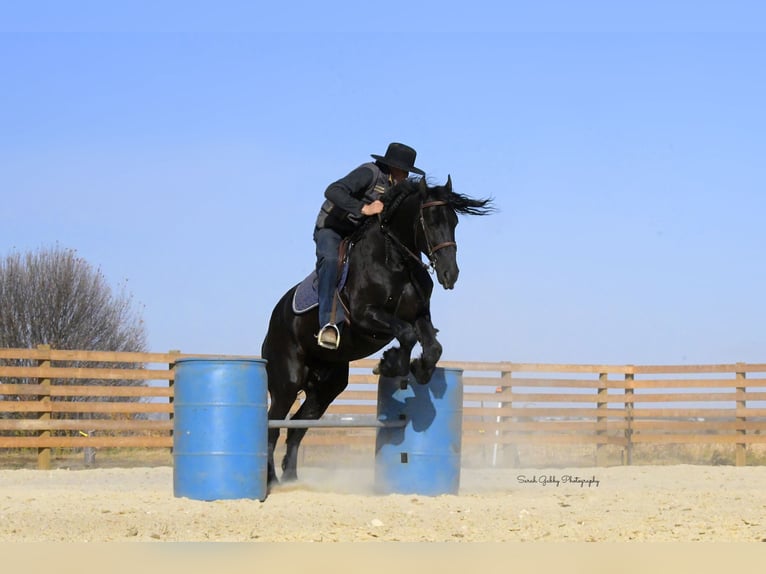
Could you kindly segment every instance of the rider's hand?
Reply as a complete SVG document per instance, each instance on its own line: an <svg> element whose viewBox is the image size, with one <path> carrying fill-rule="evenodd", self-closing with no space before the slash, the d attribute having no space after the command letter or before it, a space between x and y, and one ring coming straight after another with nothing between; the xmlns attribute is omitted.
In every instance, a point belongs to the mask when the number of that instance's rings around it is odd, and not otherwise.
<svg viewBox="0 0 766 574"><path fill-rule="evenodd" d="M361 210L361 213L366 216L374 215L383 212L384 204L380 200L376 200L372 202L363 206Z"/></svg>

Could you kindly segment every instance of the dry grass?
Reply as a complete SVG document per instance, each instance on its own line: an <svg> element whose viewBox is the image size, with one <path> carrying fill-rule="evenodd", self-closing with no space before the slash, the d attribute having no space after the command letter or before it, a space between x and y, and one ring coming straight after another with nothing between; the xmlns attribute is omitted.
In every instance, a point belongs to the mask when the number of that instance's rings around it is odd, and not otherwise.
<svg viewBox="0 0 766 574"><path fill-rule="evenodd" d="M625 450L621 447L605 445L598 450L592 445L520 445L506 447L502 454L501 466L522 467L570 467L605 466L616 466L627 464ZM707 465L735 465L735 444L664 444L658 445L640 444L634 446L631 465L667 465L684 464ZM747 447L746 464L750 466L766 465L766 445L758 444Z"/></svg>
<svg viewBox="0 0 766 574"><path fill-rule="evenodd" d="M477 446L463 447L462 463L465 468L553 468L598 466L617 466L625 464L625 454L619 446L604 446L598 452L594 445L508 445L495 448L491 445ZM51 449L51 468L83 469L92 467L105 468L123 468L173 466L173 456L169 449L112 448L98 450L93 464L87 464L82 449ZM730 444L674 444L652 445L641 444L634 447L632 465L666 465L685 464L718 466L735 464L735 446ZM361 468L371 465L374 455L374 444L332 445L306 444L301 450L299 465L312 467L339 466ZM37 468L37 452L32 449L0 451L0 469ZM747 447L747 466L766 466L766 445L757 444ZM279 463L284 451L278 447L275 458Z"/></svg>
<svg viewBox="0 0 766 574"><path fill-rule="evenodd" d="M94 464L86 464L84 453L81 449L52 449L51 456L51 469L71 469L75 470L95 467L100 468L124 468L147 467L172 466L174 458L168 449L116 449L99 449L96 453ZM37 452L32 449L8 449L0 453L0 469L32 469L37 468Z"/></svg>

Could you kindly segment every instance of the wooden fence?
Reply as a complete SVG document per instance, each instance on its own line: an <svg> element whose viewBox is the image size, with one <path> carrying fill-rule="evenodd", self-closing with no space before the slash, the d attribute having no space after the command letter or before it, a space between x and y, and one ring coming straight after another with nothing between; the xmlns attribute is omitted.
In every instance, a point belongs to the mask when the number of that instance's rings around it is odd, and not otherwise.
<svg viewBox="0 0 766 574"><path fill-rule="evenodd" d="M463 448L478 447L492 450L492 461L519 465L519 448L552 445L592 448L595 464L607 463L606 453L618 450L620 463L632 464L634 449L640 445L695 444L733 445L736 465L748 464L748 447L766 440L766 364L747 363L671 366L526 364L507 362L466 362L442 361L439 366L463 369L464 390L463 419ZM50 467L51 449L83 449L121 447L172 449L174 362L183 357L244 358L229 356L169 353L129 353L40 349L0 349L0 452L9 449L37 449L39 469ZM376 414L377 378L371 371L377 360L367 359L352 363L350 385L327 410L326 418ZM306 435L305 445L355 445L373 449L374 429L314 429Z"/></svg>

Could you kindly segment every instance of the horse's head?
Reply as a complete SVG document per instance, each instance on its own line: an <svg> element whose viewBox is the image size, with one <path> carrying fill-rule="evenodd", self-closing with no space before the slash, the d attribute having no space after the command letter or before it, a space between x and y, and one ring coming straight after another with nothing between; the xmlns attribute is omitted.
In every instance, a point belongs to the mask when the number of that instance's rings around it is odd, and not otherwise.
<svg viewBox="0 0 766 574"><path fill-rule="evenodd" d="M493 212L492 199L475 199L456 193L452 189L451 177L449 175L445 186L429 187L424 178L420 180L419 189L421 200L420 208L419 247L427 256L436 273L437 279L445 289L452 289L458 279L459 269L457 262L457 245L454 233L458 223L458 214L485 215Z"/></svg>

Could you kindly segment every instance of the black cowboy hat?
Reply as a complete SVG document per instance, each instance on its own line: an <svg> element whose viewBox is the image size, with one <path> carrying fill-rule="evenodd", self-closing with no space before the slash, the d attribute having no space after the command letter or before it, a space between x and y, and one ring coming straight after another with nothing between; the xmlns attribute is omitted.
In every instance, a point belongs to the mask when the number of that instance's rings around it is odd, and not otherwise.
<svg viewBox="0 0 766 574"><path fill-rule="evenodd" d="M386 151L385 156L370 154L374 159L388 166L406 171L425 176L425 172L420 169L415 167L414 164L416 157L416 150L404 144L394 142L390 143Z"/></svg>

